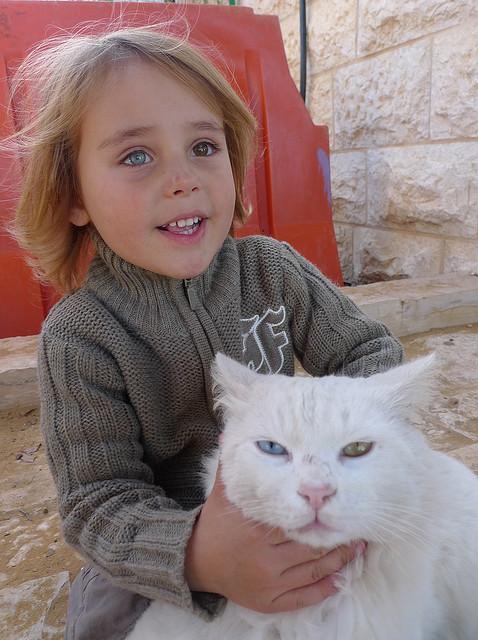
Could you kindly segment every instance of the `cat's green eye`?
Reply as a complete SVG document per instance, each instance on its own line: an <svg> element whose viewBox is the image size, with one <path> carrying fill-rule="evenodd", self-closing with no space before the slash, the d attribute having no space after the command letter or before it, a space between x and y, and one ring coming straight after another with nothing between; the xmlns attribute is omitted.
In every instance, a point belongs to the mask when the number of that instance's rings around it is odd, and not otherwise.
<svg viewBox="0 0 478 640"><path fill-rule="evenodd" d="M346 457L359 457L365 455L370 452L373 446L373 442L357 441L358 442L353 442L347 445L342 449L341 454Z"/></svg>

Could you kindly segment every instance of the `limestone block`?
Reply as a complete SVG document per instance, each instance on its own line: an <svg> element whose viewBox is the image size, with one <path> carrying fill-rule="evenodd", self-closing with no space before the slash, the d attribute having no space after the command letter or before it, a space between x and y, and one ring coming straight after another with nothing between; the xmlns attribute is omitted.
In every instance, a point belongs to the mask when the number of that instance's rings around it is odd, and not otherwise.
<svg viewBox="0 0 478 640"><path fill-rule="evenodd" d="M478 136L478 39L476 35L478 31L478 22L473 21L465 27L440 34L434 37L432 77L431 106L431 138L447 138L461 136Z"/></svg>
<svg viewBox="0 0 478 640"><path fill-rule="evenodd" d="M309 79L308 84L306 98L307 105L311 116L315 124L325 125L328 126L330 147L333 148L333 118L332 95L332 78L331 74L326 74L322 75L316 75Z"/></svg>
<svg viewBox="0 0 478 640"><path fill-rule="evenodd" d="M470 199L471 186L475 183L478 172L478 143L428 145L397 148L368 152L368 223L374 226L388 226L393 228L410 229L443 235L474 236L478 230L478 206L472 206Z"/></svg>
<svg viewBox="0 0 478 640"><path fill-rule="evenodd" d="M345 283L353 283L353 228L349 226L336 223L334 225L336 239L343 279Z"/></svg>
<svg viewBox="0 0 478 640"><path fill-rule="evenodd" d="M280 22L281 29L285 52L291 73L294 68L300 66L300 44L299 23L299 19L298 15L291 15Z"/></svg>
<svg viewBox="0 0 478 640"><path fill-rule="evenodd" d="M298 13L299 9L299 4L298 0L241 0L238 4L241 6L251 7L254 11L254 13L261 14L277 15L282 19L294 13Z"/></svg>
<svg viewBox="0 0 478 640"><path fill-rule="evenodd" d="M335 125L335 149L344 149L401 143L411 143L428 137L431 49L430 42L420 43L396 50L345 67L336 71L334 89Z"/></svg>
<svg viewBox="0 0 478 640"><path fill-rule="evenodd" d="M366 187L366 152L351 152L349 153L334 153L331 157L331 170L333 205L334 220L358 224L365 224L367 220Z"/></svg>
<svg viewBox="0 0 478 640"><path fill-rule="evenodd" d="M391 279L415 277L426 277L436 275L440 272L442 250L442 240L420 236L415 236L403 233L364 228L356 228L354 235L354 271L356 280L360 283L367 283Z"/></svg>
<svg viewBox="0 0 478 640"><path fill-rule="evenodd" d="M35 640L46 637L50 640L61 640L64 635L65 612L69 591L69 573L64 571L55 575L27 581L17 586L0 590L0 637L4 640Z"/></svg>
<svg viewBox="0 0 478 640"><path fill-rule="evenodd" d="M7 338L0 340L0 411L16 407L36 406L39 402L36 369L36 356L38 336Z"/></svg>
<svg viewBox="0 0 478 640"><path fill-rule="evenodd" d="M362 0L359 4L359 19L358 52L362 55L377 51L443 29L454 26L467 19L476 7L476 0L410 0Z"/></svg>
<svg viewBox="0 0 478 640"><path fill-rule="evenodd" d="M444 271L447 273L454 272L463 272L471 274L478 275L478 237L467 242L453 239L446 240L445 245Z"/></svg>
<svg viewBox="0 0 478 640"><path fill-rule="evenodd" d="M356 0L318 0L308 5L307 19L308 23L308 48L310 59L310 73L313 74L325 71L354 59L356 50Z"/></svg>
<svg viewBox="0 0 478 640"><path fill-rule="evenodd" d="M300 92L300 67L298 64L293 66L289 69L291 77L298 91Z"/></svg>

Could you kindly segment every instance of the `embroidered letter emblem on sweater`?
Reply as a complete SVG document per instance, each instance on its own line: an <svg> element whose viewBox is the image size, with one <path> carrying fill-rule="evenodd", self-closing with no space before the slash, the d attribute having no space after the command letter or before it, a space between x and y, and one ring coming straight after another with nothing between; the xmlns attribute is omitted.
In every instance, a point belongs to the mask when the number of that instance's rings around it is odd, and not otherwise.
<svg viewBox="0 0 478 640"><path fill-rule="evenodd" d="M255 315L251 318L241 319L243 347L243 362L246 366L255 371L268 374L281 372L284 361L283 350L289 343L286 331L276 331L284 322L286 318L285 306L281 306L276 311L269 309L261 316Z"/></svg>

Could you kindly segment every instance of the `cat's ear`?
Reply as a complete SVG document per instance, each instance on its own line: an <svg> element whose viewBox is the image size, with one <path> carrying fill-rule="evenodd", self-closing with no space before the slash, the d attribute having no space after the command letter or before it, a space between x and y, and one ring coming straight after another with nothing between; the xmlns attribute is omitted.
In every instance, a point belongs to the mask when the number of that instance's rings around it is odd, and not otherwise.
<svg viewBox="0 0 478 640"><path fill-rule="evenodd" d="M247 402L251 392L251 387L262 377L247 367L226 356L218 352L212 366L212 375L215 400L215 406L226 410L232 410L239 405Z"/></svg>
<svg viewBox="0 0 478 640"><path fill-rule="evenodd" d="M378 387L385 396L385 400L391 408L396 408L402 413L413 415L417 409L426 408L435 388L437 373L437 356L433 353L423 357L419 358L379 374L373 376Z"/></svg>

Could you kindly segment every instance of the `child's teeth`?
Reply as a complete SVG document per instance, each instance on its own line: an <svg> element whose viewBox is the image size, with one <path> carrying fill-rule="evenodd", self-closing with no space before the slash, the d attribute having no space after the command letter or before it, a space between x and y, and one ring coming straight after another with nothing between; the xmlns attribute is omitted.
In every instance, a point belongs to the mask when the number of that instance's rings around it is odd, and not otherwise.
<svg viewBox="0 0 478 640"><path fill-rule="evenodd" d="M198 217L193 217L195 218L182 219L172 222L165 226L183 228L187 226L191 228L194 224L198 224L200 222L200 218Z"/></svg>

